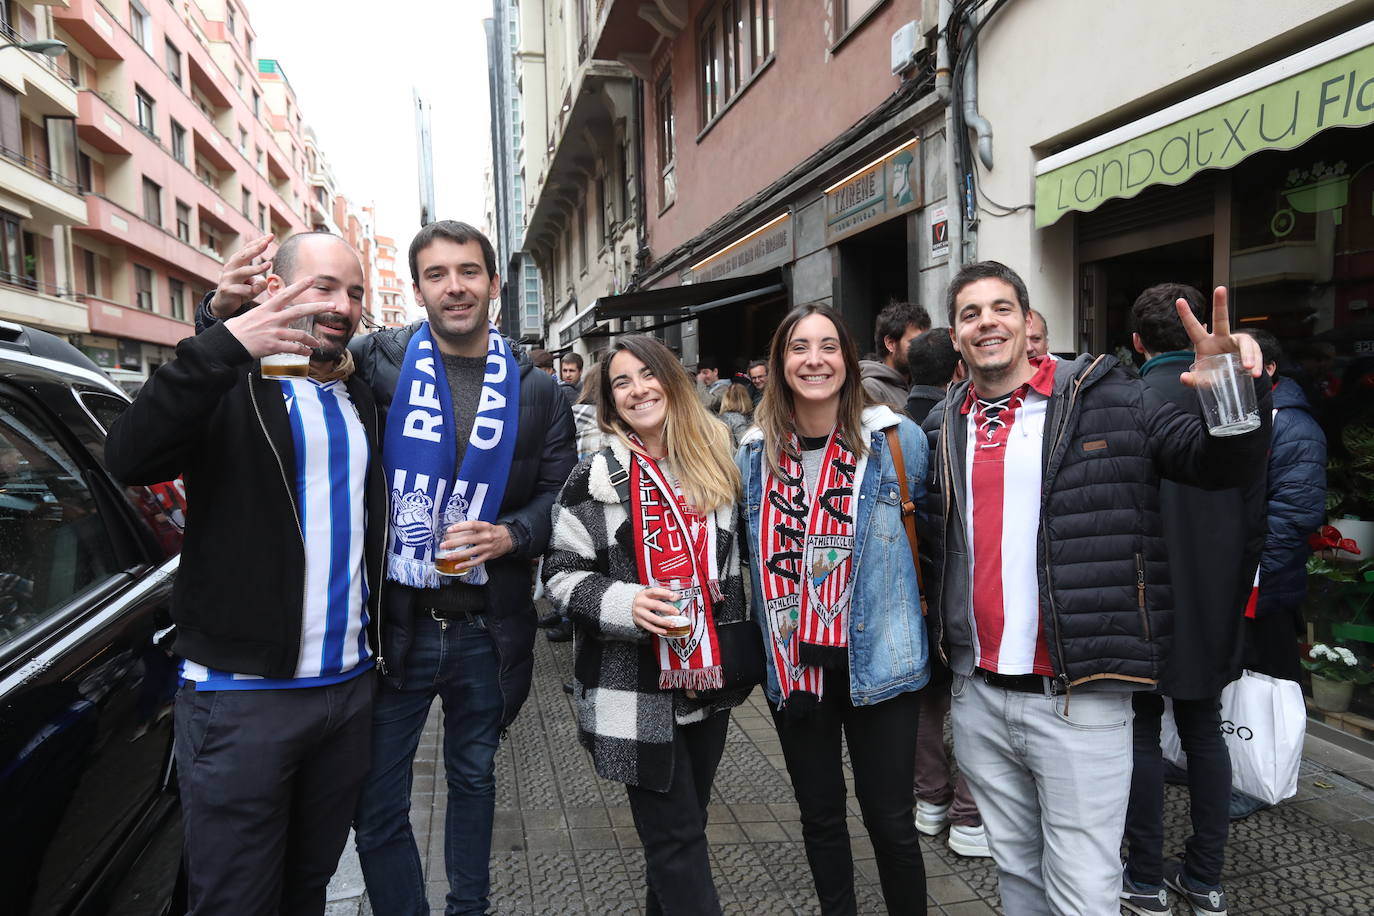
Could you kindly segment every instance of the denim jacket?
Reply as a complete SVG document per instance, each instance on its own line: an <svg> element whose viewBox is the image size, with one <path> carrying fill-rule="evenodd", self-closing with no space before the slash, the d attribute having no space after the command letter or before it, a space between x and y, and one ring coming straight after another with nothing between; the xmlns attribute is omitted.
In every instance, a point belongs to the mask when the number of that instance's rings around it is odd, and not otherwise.
<svg viewBox="0 0 1374 916"><path fill-rule="evenodd" d="M851 702L865 706L922 688L929 679L927 632L922 614L916 573L900 510L900 489L884 430L897 425L910 496L924 512L929 448L924 434L909 420L882 406L865 409L862 426L868 437L869 454L859 458L856 476L859 492L856 526L855 581L849 613L848 655ZM735 456L743 481L747 514L747 554L753 615L762 630L767 653L766 695L775 706L781 702L780 688L772 656L771 637L763 612L758 532L764 479L763 438L757 429L746 436Z"/></svg>

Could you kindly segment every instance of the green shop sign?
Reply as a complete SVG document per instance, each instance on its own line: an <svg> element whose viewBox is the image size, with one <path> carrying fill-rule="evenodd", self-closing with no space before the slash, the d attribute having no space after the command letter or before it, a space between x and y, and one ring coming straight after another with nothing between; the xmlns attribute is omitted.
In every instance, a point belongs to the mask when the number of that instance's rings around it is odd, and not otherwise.
<svg viewBox="0 0 1374 916"><path fill-rule="evenodd" d="M1089 212L1112 198L1132 198L1151 185L1178 185L1204 169L1225 169L1264 149L1294 149L1319 132L1334 127L1362 127L1374 123L1374 48L1373 44L1319 64L1213 106L1182 117L1162 127L1054 167L1037 176L1035 199L1036 227L1048 227L1069 211Z"/></svg>

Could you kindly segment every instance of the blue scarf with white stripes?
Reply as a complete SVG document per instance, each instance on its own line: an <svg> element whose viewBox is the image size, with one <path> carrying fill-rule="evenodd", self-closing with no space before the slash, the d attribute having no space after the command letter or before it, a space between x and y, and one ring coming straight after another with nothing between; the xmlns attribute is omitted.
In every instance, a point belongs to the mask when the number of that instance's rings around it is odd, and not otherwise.
<svg viewBox="0 0 1374 916"><path fill-rule="evenodd" d="M486 367L476 415L460 467L455 476L453 407L441 357L426 321L413 335L407 347L387 421L383 446L383 463L391 491L391 514L387 569L388 579L417 588L437 588L452 580L440 576L433 567L437 519L444 508L457 508L467 520L493 521L499 513L512 462L518 429L520 382L519 367L504 338L490 325ZM484 566L477 566L463 581L480 586L489 580Z"/></svg>

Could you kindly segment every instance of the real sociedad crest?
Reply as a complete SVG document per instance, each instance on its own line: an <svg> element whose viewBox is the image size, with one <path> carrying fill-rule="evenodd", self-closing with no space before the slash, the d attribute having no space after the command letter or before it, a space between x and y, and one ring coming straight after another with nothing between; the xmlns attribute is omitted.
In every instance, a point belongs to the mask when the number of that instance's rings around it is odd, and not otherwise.
<svg viewBox="0 0 1374 916"><path fill-rule="evenodd" d="M433 538L433 500L418 488L403 496L396 490L392 490L393 520L393 528L402 544L408 547L421 547L427 545Z"/></svg>

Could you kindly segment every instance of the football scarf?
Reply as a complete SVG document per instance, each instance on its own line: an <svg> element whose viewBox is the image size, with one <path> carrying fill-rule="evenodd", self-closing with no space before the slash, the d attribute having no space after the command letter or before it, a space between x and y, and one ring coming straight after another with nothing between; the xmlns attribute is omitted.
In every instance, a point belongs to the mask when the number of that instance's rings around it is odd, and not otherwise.
<svg viewBox="0 0 1374 916"><path fill-rule="evenodd" d="M412 335L405 353L384 433L383 464L390 489L391 514L387 562L387 578L415 588L438 588L453 580L440 576L434 568L435 530L440 511L454 507L467 519L491 522L498 516L509 474L518 430L520 379L518 364L495 326L490 327L485 372L474 423L456 475L453 409L443 364L426 321ZM484 566L477 566L461 581L482 586L489 580Z"/></svg>
<svg viewBox="0 0 1374 916"><path fill-rule="evenodd" d="M798 439L794 434L779 458L780 478L769 471L766 465L759 529L762 591L773 656L784 705L792 704L794 712L803 712L822 697L824 666L847 650L848 618L853 582L853 552L855 547L854 492L857 459L836 429L828 439L814 493L807 492Z"/></svg>
<svg viewBox="0 0 1374 916"><path fill-rule="evenodd" d="M701 514L687 504L653 459L635 449L630 465L630 513L640 583L674 589L678 594L677 606L692 622L692 632L685 638L658 637L659 689L714 690L724 686L713 608L722 595L717 577L715 518L712 512Z"/></svg>

